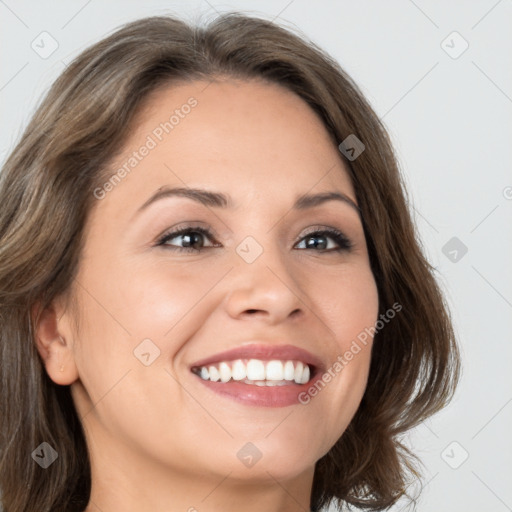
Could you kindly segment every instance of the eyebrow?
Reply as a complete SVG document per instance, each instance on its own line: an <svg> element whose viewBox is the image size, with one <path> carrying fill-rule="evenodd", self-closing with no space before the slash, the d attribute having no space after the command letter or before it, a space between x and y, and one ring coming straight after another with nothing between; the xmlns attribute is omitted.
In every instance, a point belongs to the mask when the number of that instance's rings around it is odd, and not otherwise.
<svg viewBox="0 0 512 512"><path fill-rule="evenodd" d="M229 195L197 188L183 187L170 188L168 187L161 187L136 211L138 213L147 208L152 204L164 198L175 197L184 197L202 204L208 207L227 208L233 207L233 202ZM333 200L342 202L354 208L359 215L360 213L360 208L352 199L342 192L336 191L332 191L314 194L305 194L298 197L294 202L293 209L302 210L312 208Z"/></svg>

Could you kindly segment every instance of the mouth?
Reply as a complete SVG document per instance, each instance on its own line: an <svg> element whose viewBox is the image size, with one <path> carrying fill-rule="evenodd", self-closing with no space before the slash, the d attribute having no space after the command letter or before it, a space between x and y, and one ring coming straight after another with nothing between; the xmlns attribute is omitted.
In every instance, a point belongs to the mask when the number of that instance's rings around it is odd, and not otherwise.
<svg viewBox="0 0 512 512"><path fill-rule="evenodd" d="M279 346L257 345L247 345L236 349L221 353L204 360L194 363L190 368L191 372L207 387L216 393L245 404L268 407L280 407L299 403L299 394L312 385L315 380L321 376L322 363L314 356L305 350L289 345Z"/></svg>
<svg viewBox="0 0 512 512"><path fill-rule="evenodd" d="M312 375L312 368L306 363L301 361L285 360L274 360L266 361L259 359L238 359L234 361L223 361L219 363L206 366L193 367L191 371L206 381L226 383L233 381L243 382L244 384L262 386L277 386L297 384L299 385L308 383Z"/></svg>

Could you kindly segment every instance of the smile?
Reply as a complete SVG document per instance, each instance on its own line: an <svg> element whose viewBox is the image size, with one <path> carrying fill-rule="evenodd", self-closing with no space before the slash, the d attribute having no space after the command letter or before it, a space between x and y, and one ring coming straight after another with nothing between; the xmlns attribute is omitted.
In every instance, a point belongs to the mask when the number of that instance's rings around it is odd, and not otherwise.
<svg viewBox="0 0 512 512"><path fill-rule="evenodd" d="M218 353L192 363L189 368L199 383L210 391L220 396L249 406L268 407L281 407L301 405L298 396L320 378L325 368L325 364L321 358L302 348L288 344L274 344L254 343L243 344L235 348Z"/></svg>
<svg viewBox="0 0 512 512"><path fill-rule="evenodd" d="M286 360L272 360L268 361L256 359L239 359L232 361L224 361L206 366L193 367L191 371L206 381L227 383L231 381L239 381L245 384L261 386L279 386L299 384L300 385L308 383L311 376L311 370L308 364L302 361Z"/></svg>

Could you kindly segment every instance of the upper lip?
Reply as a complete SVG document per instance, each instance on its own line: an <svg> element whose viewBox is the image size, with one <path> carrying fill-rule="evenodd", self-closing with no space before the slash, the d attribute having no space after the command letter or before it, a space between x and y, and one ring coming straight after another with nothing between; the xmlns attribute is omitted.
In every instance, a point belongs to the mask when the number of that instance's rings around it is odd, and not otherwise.
<svg viewBox="0 0 512 512"><path fill-rule="evenodd" d="M199 360L191 365L191 368L206 366L224 361L229 361L239 359L281 360L294 360L301 361L317 369L323 369L323 362L317 357L306 350L290 344L279 345L275 345L251 343L232 349L217 353L204 359Z"/></svg>

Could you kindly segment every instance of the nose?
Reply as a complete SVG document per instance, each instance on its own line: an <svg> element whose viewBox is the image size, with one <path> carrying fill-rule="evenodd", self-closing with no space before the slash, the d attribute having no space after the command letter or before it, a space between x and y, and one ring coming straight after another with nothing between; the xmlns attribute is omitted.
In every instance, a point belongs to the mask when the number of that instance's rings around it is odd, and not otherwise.
<svg viewBox="0 0 512 512"><path fill-rule="evenodd" d="M236 268L231 271L230 288L225 299L225 309L232 319L258 319L270 325L278 324L288 319L294 319L304 315L305 305L300 296L301 292L297 288L291 272L286 266L278 255L273 256L268 253L271 251L265 251L255 262L249 263L242 261L237 262Z"/></svg>

